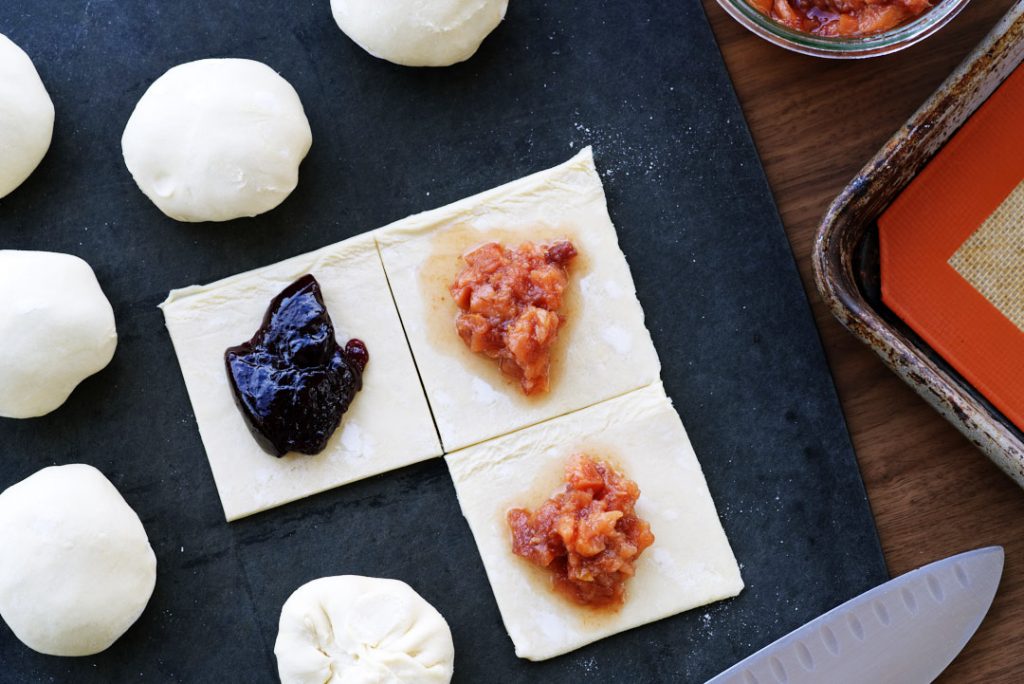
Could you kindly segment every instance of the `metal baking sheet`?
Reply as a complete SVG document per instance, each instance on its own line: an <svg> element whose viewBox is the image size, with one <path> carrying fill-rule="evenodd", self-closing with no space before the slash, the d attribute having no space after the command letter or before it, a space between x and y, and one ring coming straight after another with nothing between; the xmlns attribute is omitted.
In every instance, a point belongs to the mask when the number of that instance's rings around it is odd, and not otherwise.
<svg viewBox="0 0 1024 684"><path fill-rule="evenodd" d="M1024 433L882 302L877 218L1014 70L1024 63L1024 3L1018 1L973 52L868 163L834 201L819 226L812 255L818 292L839 321L870 348L898 375L1020 486L1024 488Z"/></svg>
<svg viewBox="0 0 1024 684"><path fill-rule="evenodd" d="M61 409L39 420L0 420L0 486L7 486L48 465L83 461L101 468L140 514L158 556L156 593L138 623L109 650L92 658L64 659L37 655L0 625L0 682L274 682L277 674L272 650L281 604L297 586L318 576L351 573L403 578L442 611L455 633L457 682L702 681L806 620L887 578L875 528L818 336L766 181L699 0L588 3L512 0L507 19L471 61L451 68L414 70L370 58L335 28L327 2L225 1L8 0L0 5L0 29L31 54L56 104L57 122L52 151L26 184L0 203L0 247L71 252L91 263L115 308L121 341L111 366L84 383ZM231 524L225 523L175 358L157 305L172 287L205 282L291 256L559 163L592 143L616 224L664 367L664 381L690 433L748 585L742 596L610 638L539 665L515 659L443 461L435 460L338 489ZM315 139L295 193L278 209L257 219L187 226L164 218L137 189L120 158L120 134L139 96L165 69L193 59L232 56L262 60L283 74L300 92Z"/></svg>

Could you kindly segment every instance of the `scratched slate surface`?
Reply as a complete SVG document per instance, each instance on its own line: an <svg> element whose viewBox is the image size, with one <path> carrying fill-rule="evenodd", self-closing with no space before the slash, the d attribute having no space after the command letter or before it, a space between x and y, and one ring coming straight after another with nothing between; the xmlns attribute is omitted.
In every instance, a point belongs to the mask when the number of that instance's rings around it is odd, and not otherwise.
<svg viewBox="0 0 1024 684"><path fill-rule="evenodd" d="M619 0L596 4L541 0L513 0L505 22L467 64L440 70L403 69L367 56L336 29L326 1L5 0L0 6L0 30L30 52L56 104L57 122L52 150L28 183L0 203L0 247L74 252L92 264L115 309L121 341L112 365L83 384L60 410L39 420L0 420L0 488L48 465L84 461L102 469L139 513L159 559L157 590L139 622L108 651L92 658L62 659L35 655L0 625L0 682L275 682L273 647L280 604L301 583L323 575L350 573L397 577L410 583L445 614L455 635L457 682L700 682L822 611L887 578L875 529L823 354L775 207L699 0ZM540 665L515 659L442 460L413 466L228 525L224 521L184 387L157 305L172 287L205 282L297 254L559 163L586 144L593 144L616 222L664 368L665 383L691 435L748 585L741 597L631 631ZM256 220L188 226L165 219L136 188L120 158L119 137L137 99L157 76L182 61L227 56L259 59L281 72L299 91L315 138L297 190L280 208Z"/></svg>

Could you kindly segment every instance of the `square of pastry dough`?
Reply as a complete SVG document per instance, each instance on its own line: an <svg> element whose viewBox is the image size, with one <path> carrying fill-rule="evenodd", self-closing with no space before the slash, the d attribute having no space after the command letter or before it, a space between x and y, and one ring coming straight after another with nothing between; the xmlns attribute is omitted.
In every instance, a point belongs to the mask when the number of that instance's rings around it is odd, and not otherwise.
<svg viewBox="0 0 1024 684"><path fill-rule="evenodd" d="M700 467L681 421L659 382L597 405L445 456L462 509L473 534L506 629L514 644L517 657L544 661L610 635L738 594L744 586L736 561L717 514ZM636 561L635 575L625 583L625 604L615 612L577 605L553 589L549 572L514 554L506 514L511 507L535 510L564 484L564 466L571 456L580 452L609 463L639 486L640 494L636 504L637 515L649 523L656 540Z"/></svg>
<svg viewBox="0 0 1024 684"><path fill-rule="evenodd" d="M226 517L230 521L366 477L441 455L441 447L393 301L372 235L363 235L284 261L206 285L174 290L161 306L174 345ZM235 402L225 367L224 355L226 348L248 341L259 328L271 300L287 286L309 272L318 280L340 344L354 337L365 342L371 358L363 374L363 384L323 452L314 456L291 453L279 459L263 451L250 433L245 418Z"/></svg>
<svg viewBox="0 0 1024 684"><path fill-rule="evenodd" d="M660 376L660 363L644 321L644 313L635 293L633 280L606 207L604 191L589 147L568 162L450 205L404 219L378 231L377 238L391 287L446 451L456 450L599 402L652 383ZM512 249L527 241L546 242L561 238L571 238L579 253L569 267L569 283L565 298L566 321L552 351L549 392L527 398L517 384L505 378L494 360L469 350L454 327L458 309L447 288L466 264L460 256L482 242L497 241Z"/></svg>

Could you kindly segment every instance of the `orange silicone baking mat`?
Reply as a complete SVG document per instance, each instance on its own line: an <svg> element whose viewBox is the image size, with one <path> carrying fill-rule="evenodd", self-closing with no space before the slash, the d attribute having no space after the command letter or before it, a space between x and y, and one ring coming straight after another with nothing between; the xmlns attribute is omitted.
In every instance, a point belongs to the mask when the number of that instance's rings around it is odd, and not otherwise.
<svg viewBox="0 0 1024 684"><path fill-rule="evenodd" d="M1024 429L1024 198L1024 67L1019 67L961 129L878 220L883 301L908 324L1018 427Z"/></svg>

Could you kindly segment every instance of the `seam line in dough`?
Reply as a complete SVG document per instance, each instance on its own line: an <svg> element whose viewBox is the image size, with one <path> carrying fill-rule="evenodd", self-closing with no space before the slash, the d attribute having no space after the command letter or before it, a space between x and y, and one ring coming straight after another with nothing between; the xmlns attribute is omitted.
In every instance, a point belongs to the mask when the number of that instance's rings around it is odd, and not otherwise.
<svg viewBox="0 0 1024 684"><path fill-rule="evenodd" d="M425 399L439 444L442 450L442 457L447 453L433 409L419 368L419 364L408 336L405 323L395 297L394 291L390 281L390 277L384 264L381 252L381 245L377 239L378 229L372 232L376 254L385 278L391 300L402 330L403 336L415 369L421 390Z"/></svg>

